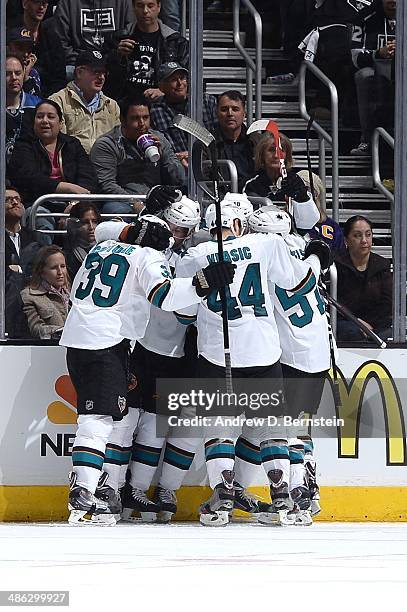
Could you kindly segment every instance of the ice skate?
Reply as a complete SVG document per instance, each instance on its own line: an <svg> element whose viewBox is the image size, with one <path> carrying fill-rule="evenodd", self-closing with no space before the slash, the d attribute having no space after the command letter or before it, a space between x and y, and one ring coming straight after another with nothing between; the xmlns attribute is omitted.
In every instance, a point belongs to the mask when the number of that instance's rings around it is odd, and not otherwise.
<svg viewBox="0 0 407 612"><path fill-rule="evenodd" d="M121 516L122 508L121 502L118 494L114 490L114 489L107 484L108 479L109 475L105 472L103 472L99 479L98 485L95 492L95 497L107 503L111 513L115 516L117 522L119 521Z"/></svg>
<svg viewBox="0 0 407 612"><path fill-rule="evenodd" d="M77 477L75 472L71 472L69 476L70 482L70 489L68 507L70 514L67 522L71 525L90 525L95 524L100 525L112 526L116 524L116 520L109 507L106 501L99 499L87 489L76 484Z"/></svg>
<svg viewBox="0 0 407 612"><path fill-rule="evenodd" d="M200 510L200 521L202 525L209 526L221 526L226 525L229 521L229 512L233 511L234 495L234 485L233 487L234 472L229 470L224 470L221 475L223 480L214 489L212 495L208 501L201 505Z"/></svg>
<svg viewBox="0 0 407 612"><path fill-rule="evenodd" d="M155 501L160 507L160 511L158 515L159 522L167 523L171 521L172 516L176 513L177 509L177 501L175 491L158 486L157 485L155 492Z"/></svg>
<svg viewBox="0 0 407 612"><path fill-rule="evenodd" d="M122 491L122 503L123 509L121 515L122 520L130 522L155 522L157 519L157 514L160 510L159 505L148 498L146 493L140 489L131 487L131 484L126 484Z"/></svg>
<svg viewBox="0 0 407 612"><path fill-rule="evenodd" d="M270 491L272 502L272 504L266 512L260 512L257 516L258 522L268 525L274 525L289 526L293 524L295 520L295 517L292 513L293 507L293 503L289 495L288 484L283 479L283 474L282 470L277 469L268 471L268 476L270 483Z"/></svg>
<svg viewBox="0 0 407 612"><path fill-rule="evenodd" d="M309 461L305 461L306 478L307 482L311 500L311 509L310 507L311 516L315 516L321 512L320 499L320 494L319 487L316 481L316 471L315 466Z"/></svg>
<svg viewBox="0 0 407 612"><path fill-rule="evenodd" d="M235 482L234 485L235 496L234 499L234 509L253 514L257 514L260 512L265 512L269 511L270 504L258 499L244 488L240 484Z"/></svg>
<svg viewBox="0 0 407 612"><path fill-rule="evenodd" d="M294 504L293 513L295 517L294 525L299 525L308 526L312 525L311 505L310 493L307 486L301 486L297 487L291 491L291 498Z"/></svg>

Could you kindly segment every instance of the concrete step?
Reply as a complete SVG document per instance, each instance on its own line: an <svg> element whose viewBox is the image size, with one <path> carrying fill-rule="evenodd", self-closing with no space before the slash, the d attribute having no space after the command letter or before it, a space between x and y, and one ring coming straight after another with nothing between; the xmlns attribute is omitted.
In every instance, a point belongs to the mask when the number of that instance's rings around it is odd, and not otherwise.
<svg viewBox="0 0 407 612"><path fill-rule="evenodd" d="M370 158L365 159L359 158L356 159L350 156L339 156L339 173L344 169L357 169L366 170L366 174L371 173L371 165ZM293 146L294 154L294 166L301 168L308 168L308 163L307 158L305 154L297 153L298 148ZM319 160L317 156L311 154L311 163L313 171L317 173ZM332 157L331 159L330 151L326 156L326 168L329 169L332 167ZM318 145L318 147L320 142L316 141Z"/></svg>
<svg viewBox="0 0 407 612"><path fill-rule="evenodd" d="M362 214L371 220L375 227L376 232L376 226L389 226L391 223L391 210L382 210L350 208L341 208L339 211L339 218L340 222L344 222L350 217L356 214ZM327 208L327 213L330 217L333 211L329 208Z"/></svg>
<svg viewBox="0 0 407 612"><path fill-rule="evenodd" d="M220 45L227 47L234 47L233 36L233 30L203 30L203 43L212 43ZM245 44L246 36L245 32L240 32L240 38L243 46ZM186 38L189 39L189 29L187 29L186 34Z"/></svg>
<svg viewBox="0 0 407 612"><path fill-rule="evenodd" d="M244 62L244 60L238 49L234 47L233 48L227 47L205 47L203 51L203 59L215 61L217 60L234 61L239 61ZM283 61L284 57L283 52L279 50L269 49L262 49L262 58L263 62L272 61ZM246 51L253 60L256 58L256 52L255 48L247 48Z"/></svg>
<svg viewBox="0 0 407 612"><path fill-rule="evenodd" d="M367 190L374 189L373 180L372 176L344 175L346 176L340 175L339 180L339 186L341 190L348 189L353 191L362 189ZM326 180L326 188L331 190L332 186L332 177L327 175ZM368 199L369 195L370 194L366 194Z"/></svg>
<svg viewBox="0 0 407 612"><path fill-rule="evenodd" d="M226 79L231 80L241 81L246 78L246 68L238 66L225 66L221 67L211 66L204 66L203 71L203 78L213 81L223 81ZM221 93L227 89L237 89L237 83L232 83L231 87L227 87L223 86L217 93ZM262 79L264 79L266 73L264 67L262 70ZM206 88L207 93L216 93L207 87Z"/></svg>
<svg viewBox="0 0 407 612"><path fill-rule="evenodd" d="M209 76L205 78L205 67L204 70L204 78L208 80L205 85L205 92L217 95L228 89L235 89L239 91L244 95L246 95L246 70L244 69L244 77L241 78L240 82L227 82L221 83L217 82ZM283 97L298 100L298 86L294 85L278 85L264 84L263 82L262 91L263 103L265 98L279 98ZM217 70L217 76L221 75L224 68L219 67Z"/></svg>

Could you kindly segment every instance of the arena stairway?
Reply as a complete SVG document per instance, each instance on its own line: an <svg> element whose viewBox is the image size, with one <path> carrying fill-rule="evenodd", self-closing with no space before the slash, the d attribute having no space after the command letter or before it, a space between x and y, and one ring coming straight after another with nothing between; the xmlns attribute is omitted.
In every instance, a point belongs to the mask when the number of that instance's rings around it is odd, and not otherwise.
<svg viewBox="0 0 407 612"><path fill-rule="evenodd" d="M350 149L359 143L359 130L353 127L340 126L339 143L340 152L339 165L339 219L341 223L354 214L362 214L370 218L374 224L375 236L375 250L386 256L391 256L391 222L390 203L374 188L373 183L370 156L350 156ZM262 117L275 119L281 129L293 142L295 169L307 169L306 132L306 124L299 113L298 86L297 82L286 84L273 84L267 79L271 75L288 71L283 53L280 49L263 49L263 58ZM203 36L204 42L203 61L204 91L217 95L228 89L237 89L246 95L246 68L238 50L234 48L231 15L221 14L215 19L211 18L209 22L211 29L205 29ZM332 168L330 147L326 145L326 194L327 212L331 215L331 204ZM310 139L311 160L313 171L318 173L318 154L319 144L317 134L311 130ZM255 48L247 48L248 53L254 58ZM246 33L241 31L241 39L244 45ZM329 123L320 122L329 132ZM312 107L312 91L307 106Z"/></svg>

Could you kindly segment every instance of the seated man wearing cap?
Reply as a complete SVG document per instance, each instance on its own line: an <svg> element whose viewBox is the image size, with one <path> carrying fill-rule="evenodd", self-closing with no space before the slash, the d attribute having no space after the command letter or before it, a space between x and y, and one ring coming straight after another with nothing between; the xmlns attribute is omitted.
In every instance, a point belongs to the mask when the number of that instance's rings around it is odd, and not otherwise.
<svg viewBox="0 0 407 612"><path fill-rule="evenodd" d="M83 51L77 56L74 76L74 80L63 89L52 95L51 99L58 103L61 108L63 115L62 131L79 139L86 152L89 153L94 143L98 137L108 132L120 123L120 112L117 102L103 94L102 90L106 77L106 70L105 63L100 52L96 51Z"/></svg>
<svg viewBox="0 0 407 612"><path fill-rule="evenodd" d="M164 97L152 104L150 114L153 128L164 133L171 144L178 158L186 169L188 165L188 137L186 133L173 126L173 118L180 113L189 116L188 81L188 70L176 62L168 62L161 65L158 71L158 81L159 89L164 93ZM202 114L203 124L209 131L213 132L217 126L216 99L213 95L203 94Z"/></svg>
<svg viewBox="0 0 407 612"><path fill-rule="evenodd" d="M8 53L14 55L20 59L24 68L24 84L23 88L26 93L38 96L42 96L42 84L40 74L34 67L37 62L37 57L34 53L34 47L35 41L31 31L25 27L8 28L6 35Z"/></svg>

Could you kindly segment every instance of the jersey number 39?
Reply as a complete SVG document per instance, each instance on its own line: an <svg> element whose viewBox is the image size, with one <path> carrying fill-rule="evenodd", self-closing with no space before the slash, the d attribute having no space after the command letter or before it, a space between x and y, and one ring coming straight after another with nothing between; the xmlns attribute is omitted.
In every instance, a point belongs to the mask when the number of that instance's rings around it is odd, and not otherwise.
<svg viewBox="0 0 407 612"><path fill-rule="evenodd" d="M75 297L80 300L86 299L90 294L94 305L101 307L112 307L118 302L122 288L130 266L127 260L123 257L117 254L108 255L105 259L96 253L92 253L87 256L85 266L89 271L86 281L80 283L75 293ZM100 281L108 291L107 295L103 295L105 289L95 288L93 287L98 276Z"/></svg>

